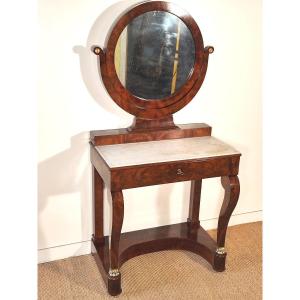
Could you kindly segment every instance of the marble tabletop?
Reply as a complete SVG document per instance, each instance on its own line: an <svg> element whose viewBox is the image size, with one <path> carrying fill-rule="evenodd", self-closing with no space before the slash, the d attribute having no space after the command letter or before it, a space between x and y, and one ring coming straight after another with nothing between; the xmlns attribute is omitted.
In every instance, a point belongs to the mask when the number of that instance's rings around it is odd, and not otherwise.
<svg viewBox="0 0 300 300"><path fill-rule="evenodd" d="M207 136L203 137L199 137L153 141L133 143L108 145L102 146L97 146L96 149L106 162L109 167L114 168L121 167L166 162L199 159L230 155L236 155L241 154L236 149L218 139L211 136Z"/></svg>

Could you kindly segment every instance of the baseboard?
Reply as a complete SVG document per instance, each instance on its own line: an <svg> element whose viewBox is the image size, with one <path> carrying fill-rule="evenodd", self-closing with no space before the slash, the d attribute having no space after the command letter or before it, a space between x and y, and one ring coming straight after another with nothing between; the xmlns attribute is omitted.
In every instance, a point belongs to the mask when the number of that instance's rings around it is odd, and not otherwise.
<svg viewBox="0 0 300 300"><path fill-rule="evenodd" d="M59 246L38 250L38 263L42 263L57 260L75 256L85 255L91 253L91 241L84 241L82 242L74 243L66 245ZM230 226L247 223L262 221L262 211L257 211L253 212L249 212L240 214L233 214L230 220L229 225ZM208 230L217 228L217 224L218 220L216 217L215 219L201 220L201 225L204 229Z"/></svg>
<svg viewBox="0 0 300 300"><path fill-rule="evenodd" d="M233 214L230 219L229 226L232 226L247 223L262 221L262 210L259 211L249 212L238 214ZM204 220L200 220L201 225L204 229L208 230L217 228L218 218L213 218L215 219Z"/></svg>
<svg viewBox="0 0 300 300"><path fill-rule="evenodd" d="M81 241L83 242L74 243L66 245L59 246L38 250L38 263L41 263L63 259L76 256L85 255L91 253L91 241Z"/></svg>

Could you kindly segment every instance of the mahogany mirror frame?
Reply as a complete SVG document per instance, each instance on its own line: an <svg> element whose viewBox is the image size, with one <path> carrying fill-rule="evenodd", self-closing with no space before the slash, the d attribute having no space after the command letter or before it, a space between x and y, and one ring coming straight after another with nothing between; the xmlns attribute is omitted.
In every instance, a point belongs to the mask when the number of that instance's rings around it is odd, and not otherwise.
<svg viewBox="0 0 300 300"><path fill-rule="evenodd" d="M129 130L164 128L172 128L176 127L173 122L173 114L181 109L191 101L200 88L204 80L206 74L209 54L214 53L214 48L210 46L204 48L203 40L201 32L197 24L190 14L176 5L172 3L161 1L151 1L142 3L135 6L121 16L116 22L106 40L104 50L97 46L93 46L92 51L98 56L100 69L102 80L107 91L115 103L121 107L122 109L136 117L133 125ZM139 16L150 11L161 11L170 13L176 16L185 23L192 35L195 47L195 61L194 66L189 77L183 86L173 94L167 97L160 99L144 99L133 95L130 91L125 88L118 77L115 65L115 50L119 37L128 24L134 19Z"/></svg>

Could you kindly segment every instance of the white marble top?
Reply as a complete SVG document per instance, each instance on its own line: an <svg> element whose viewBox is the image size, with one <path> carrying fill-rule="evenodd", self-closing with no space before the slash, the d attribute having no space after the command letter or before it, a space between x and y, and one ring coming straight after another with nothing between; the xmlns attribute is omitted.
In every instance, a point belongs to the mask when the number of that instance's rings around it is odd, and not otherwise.
<svg viewBox="0 0 300 300"><path fill-rule="evenodd" d="M110 168L122 167L155 163L176 161L207 158L221 156L240 154L237 150L225 143L211 136L206 136L204 137L199 137L176 139L133 143L97 146L96 149L106 162Z"/></svg>

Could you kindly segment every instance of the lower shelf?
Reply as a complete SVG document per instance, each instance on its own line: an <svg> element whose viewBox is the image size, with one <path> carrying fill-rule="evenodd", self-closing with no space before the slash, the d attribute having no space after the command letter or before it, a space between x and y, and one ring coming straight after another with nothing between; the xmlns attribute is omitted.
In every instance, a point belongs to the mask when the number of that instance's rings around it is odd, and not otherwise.
<svg viewBox="0 0 300 300"><path fill-rule="evenodd" d="M216 242L212 239L202 227L192 230L189 229L189 223L181 223L179 224L169 225L126 233L122 234L120 241L120 264L122 265L124 262L133 257L144 254L158 251L176 249L188 250L201 255L207 260L211 262L212 254L216 251L217 247Z"/></svg>
<svg viewBox="0 0 300 300"><path fill-rule="evenodd" d="M149 253L166 250L171 250L178 249L191 251L199 255L211 264L214 270L220 272L225 270L225 265L226 253L217 253L217 244L201 226L197 228L190 229L189 222L176 224L129 232L121 234L119 250L119 267L128 260L136 256ZM93 237L93 242L92 251L96 260L99 269L106 284L109 285L108 270L109 272L109 236L102 237L101 239Z"/></svg>

